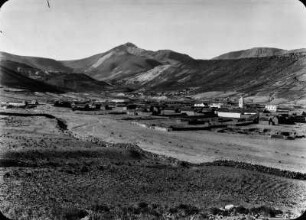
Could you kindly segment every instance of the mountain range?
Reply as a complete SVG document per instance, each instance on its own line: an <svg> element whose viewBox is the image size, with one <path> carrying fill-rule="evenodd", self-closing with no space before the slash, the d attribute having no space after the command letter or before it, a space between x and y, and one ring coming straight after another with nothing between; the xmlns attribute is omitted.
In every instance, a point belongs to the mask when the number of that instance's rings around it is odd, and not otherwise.
<svg viewBox="0 0 306 220"><path fill-rule="evenodd" d="M194 94L204 94L210 92L241 94L248 96L270 96L275 98L294 99L306 99L306 49L286 50L264 47L226 53L210 60L203 60L195 59L187 55L168 50L151 51L142 49L131 43L126 43L103 53L97 54L83 59L62 61L44 58L21 56L0 52L1 85L11 87L26 88L32 90L39 88L64 92L68 91L83 92L99 92L116 88L126 88L138 91L176 91L186 89L192 90Z"/></svg>

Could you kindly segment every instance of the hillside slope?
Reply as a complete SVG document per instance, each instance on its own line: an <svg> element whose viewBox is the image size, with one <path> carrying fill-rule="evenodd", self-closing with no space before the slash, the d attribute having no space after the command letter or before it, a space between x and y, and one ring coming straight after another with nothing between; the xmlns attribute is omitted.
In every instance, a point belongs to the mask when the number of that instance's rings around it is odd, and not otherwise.
<svg viewBox="0 0 306 220"><path fill-rule="evenodd" d="M30 67L34 70L35 74L31 73L29 77L37 77L41 80L49 83L62 85L80 91L84 91L91 86L96 92L100 89L108 89L107 83L114 85L118 88L132 88L143 91L176 91L186 89L191 89L194 94L216 91L225 93L230 92L237 95L256 96L269 96L274 98L297 99L306 99L306 49L289 50L285 50L274 48L254 48L247 50L228 53L211 60L197 60L185 54L181 54L174 51L168 50L151 51L142 49L131 43L126 43L110 50L84 59L68 61L62 61L48 60L37 58L15 56L7 53L2 53L2 58L8 62L12 62L15 60L24 65L21 69L29 73L26 69ZM39 65L43 65L45 61L47 63L47 67L38 68ZM58 70L53 72L45 70L49 68ZM101 84L91 81L93 80L106 82ZM85 74L91 78L88 78L81 74ZM68 77L68 74L74 74Z"/></svg>
<svg viewBox="0 0 306 220"><path fill-rule="evenodd" d="M63 65L73 69L78 72L84 72L89 76L97 80L113 80L119 77L126 75L138 73L147 71L161 64L160 62L156 60L151 57L131 53L130 48L136 48L136 46L130 44L126 44L117 47L104 53L98 54L84 59L72 61L62 61Z"/></svg>
<svg viewBox="0 0 306 220"><path fill-rule="evenodd" d="M87 92L99 92L113 88L111 85L102 81L97 81L86 75L81 73L70 73L57 71L55 72L43 70L36 68L26 64L4 59L5 60L1 60L0 65L2 67L1 72L3 77L9 72L14 75L15 83L10 83L9 85L15 88L20 86L16 77L24 79L27 82L35 80L35 87L30 90L35 90L34 88L39 88L39 91L43 91L43 86L58 88L62 91ZM7 86L6 84L0 83L2 85ZM39 82L42 84L38 86ZM15 58L11 60L16 60Z"/></svg>
<svg viewBox="0 0 306 220"><path fill-rule="evenodd" d="M0 66L0 85L8 87L13 88L25 89L30 91L49 92L56 92L54 93L62 92L62 88L60 88L32 79L31 79L20 74L14 71L9 69L2 66Z"/></svg>
<svg viewBox="0 0 306 220"><path fill-rule="evenodd" d="M70 89L73 91L78 92L99 92L113 88L111 85L102 81L97 81L88 76L84 74L80 74L72 73L70 74L58 74L44 81L44 82L49 84L52 85Z"/></svg>
<svg viewBox="0 0 306 220"><path fill-rule="evenodd" d="M284 50L276 48L260 47L256 47L258 48L253 48L245 50L235 51L223 54L212 59L233 59L252 58L265 57L272 56L276 56L281 55L287 51L285 50Z"/></svg>
<svg viewBox="0 0 306 220"><path fill-rule="evenodd" d="M195 60L188 56L171 51L144 51L134 46L128 45L128 51L136 55L157 60L162 64L143 72L133 72L126 68L124 73L118 74L115 71L111 77L115 78L118 84L133 87L136 89L161 91L180 90L187 88L194 89L195 93L215 91L222 91L220 92L232 91L250 96L255 95L266 95L278 98L291 98L296 99L305 98L306 90L306 54L304 50L284 51L286 50L275 49L280 55L267 56L252 58L229 59L221 60ZM266 51L257 49L258 55L260 51Z"/></svg>
<svg viewBox="0 0 306 220"><path fill-rule="evenodd" d="M212 59L215 60L219 60L234 59L253 58L267 57L274 56L284 56L301 55L306 54L306 49L304 48L293 50L285 50L276 48L264 47L257 47L245 50L235 51L223 54Z"/></svg>
<svg viewBox="0 0 306 220"><path fill-rule="evenodd" d="M19 63L23 64L45 71L60 72L58 71L65 72L70 72L73 70L70 68L65 66L60 62L57 61L53 59L36 57L23 56L15 55L3 52L0 52L0 61L10 61Z"/></svg>
<svg viewBox="0 0 306 220"><path fill-rule="evenodd" d="M62 64L70 68L72 68L77 72L83 72L93 78L97 80L107 80L113 82L119 81L124 78L134 76L150 71L156 68L159 69L163 65L175 65L181 63L191 63L196 61L187 55L178 53L170 50L160 50L156 52L142 49L131 43L126 43L110 50L104 53L98 54L84 59L71 61L62 61Z"/></svg>

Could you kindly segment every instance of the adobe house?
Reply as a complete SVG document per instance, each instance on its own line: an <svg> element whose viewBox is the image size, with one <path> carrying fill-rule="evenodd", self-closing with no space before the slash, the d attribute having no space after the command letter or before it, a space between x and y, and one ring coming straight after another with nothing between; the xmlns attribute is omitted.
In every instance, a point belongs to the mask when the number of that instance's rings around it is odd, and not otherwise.
<svg viewBox="0 0 306 220"><path fill-rule="evenodd" d="M278 108L278 106L276 105L265 105L265 109L269 111L270 112L277 112Z"/></svg>
<svg viewBox="0 0 306 220"><path fill-rule="evenodd" d="M168 107L165 108L161 110L161 115L171 115L177 113L175 110L176 110L176 109Z"/></svg>
<svg viewBox="0 0 306 220"><path fill-rule="evenodd" d="M123 99L125 98L121 99L112 99L110 102L117 104L127 104L131 101L128 99Z"/></svg>
<svg viewBox="0 0 306 220"><path fill-rule="evenodd" d="M27 107L28 103L27 101L19 101L15 102L7 102L1 103L2 108L3 107L10 108L23 108Z"/></svg>
<svg viewBox="0 0 306 220"><path fill-rule="evenodd" d="M208 107L213 108L221 108L223 104L221 103L212 103L208 105L210 106Z"/></svg>
<svg viewBox="0 0 306 220"><path fill-rule="evenodd" d="M279 124L279 120L277 116L273 116L275 117L269 117L269 121L268 119L269 125L278 125Z"/></svg>
<svg viewBox="0 0 306 220"><path fill-rule="evenodd" d="M119 111L127 111L127 106L123 104L117 104L115 108L112 110Z"/></svg>
<svg viewBox="0 0 306 220"><path fill-rule="evenodd" d="M152 112L152 115L160 115L161 113L161 108L158 106L150 106L150 107L149 111Z"/></svg>
<svg viewBox="0 0 306 220"><path fill-rule="evenodd" d="M57 107L64 107L71 108L71 102L64 100L57 100L56 102L55 100L54 106Z"/></svg>
<svg viewBox="0 0 306 220"><path fill-rule="evenodd" d="M217 113L218 117L231 118L239 118L237 119L241 118L242 114L241 112L236 111L232 111L220 110L222 111L217 111Z"/></svg>
<svg viewBox="0 0 306 220"><path fill-rule="evenodd" d="M38 106L36 105L40 105L39 104L37 100L32 100L32 101L28 103L27 108L33 108Z"/></svg>
<svg viewBox="0 0 306 220"><path fill-rule="evenodd" d="M271 135L271 138L277 138L289 140L294 140L296 137L297 133L294 131L276 131L275 133Z"/></svg>
<svg viewBox="0 0 306 220"><path fill-rule="evenodd" d="M181 112L180 110L181 114L184 114L188 116L192 116L196 115L196 111L195 113L194 109L190 108L181 108Z"/></svg>
<svg viewBox="0 0 306 220"><path fill-rule="evenodd" d="M207 103L199 102L201 103L196 103L195 102L194 107L208 107Z"/></svg>
<svg viewBox="0 0 306 220"><path fill-rule="evenodd" d="M249 119L254 118L257 114L258 113L253 110L249 110L235 109L227 109L223 108L225 109L220 109L216 111L218 116L218 117L229 118L233 118L242 119L240 118Z"/></svg>

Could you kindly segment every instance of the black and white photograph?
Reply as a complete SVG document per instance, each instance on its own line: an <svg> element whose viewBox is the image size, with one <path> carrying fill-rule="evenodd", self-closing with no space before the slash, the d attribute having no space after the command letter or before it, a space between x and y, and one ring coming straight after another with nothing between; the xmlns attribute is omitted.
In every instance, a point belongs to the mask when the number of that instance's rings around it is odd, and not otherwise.
<svg viewBox="0 0 306 220"><path fill-rule="evenodd" d="M306 1L291 0L1 0L0 5L0 220L233 220L306 220Z"/></svg>

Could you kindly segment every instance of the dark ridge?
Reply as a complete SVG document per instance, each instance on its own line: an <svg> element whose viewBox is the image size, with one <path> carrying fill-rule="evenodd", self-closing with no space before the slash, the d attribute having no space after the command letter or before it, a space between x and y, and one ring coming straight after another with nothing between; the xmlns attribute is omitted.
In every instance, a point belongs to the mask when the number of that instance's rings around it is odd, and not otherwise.
<svg viewBox="0 0 306 220"><path fill-rule="evenodd" d="M306 180L306 174L304 173L297 172L285 170L277 169L279 168L265 167L267 166L253 164L242 162L227 160L216 160L218 161L209 162L200 164L200 166L220 166L236 168L248 170L255 171L272 175L293 179L302 180Z"/></svg>
<svg viewBox="0 0 306 220"><path fill-rule="evenodd" d="M12 116L16 116L29 117L36 116L45 117L51 119L56 119L58 128L62 131L66 131L67 129L67 125L65 121L66 120L61 119L49 114L41 113L35 113L37 114L29 113L22 113L6 112L0 112L0 115Z"/></svg>
<svg viewBox="0 0 306 220"><path fill-rule="evenodd" d="M48 92L61 93L64 91L63 88L58 88L55 86L50 85L27 77L20 74L14 71L2 66L0 66L0 85L1 85L13 88L26 89L31 91Z"/></svg>

